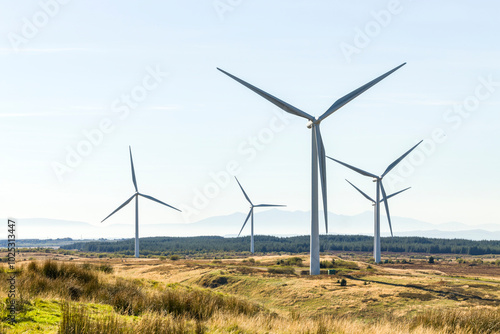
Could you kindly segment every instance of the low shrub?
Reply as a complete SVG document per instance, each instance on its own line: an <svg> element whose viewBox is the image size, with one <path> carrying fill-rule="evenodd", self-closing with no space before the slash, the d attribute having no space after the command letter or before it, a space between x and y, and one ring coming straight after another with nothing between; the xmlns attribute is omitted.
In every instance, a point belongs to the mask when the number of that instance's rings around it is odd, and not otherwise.
<svg viewBox="0 0 500 334"><path fill-rule="evenodd" d="M290 267L284 267L282 268L268 268L268 272L272 274L280 274L291 275L295 275L295 269Z"/></svg>
<svg viewBox="0 0 500 334"><path fill-rule="evenodd" d="M303 259L299 257L292 257L290 258L284 259L280 259L277 261L277 265L288 266L297 266L301 267L302 265Z"/></svg>
<svg viewBox="0 0 500 334"><path fill-rule="evenodd" d="M335 260L333 259L330 261L326 260L320 261L320 268L334 268L335 266Z"/></svg>
<svg viewBox="0 0 500 334"><path fill-rule="evenodd" d="M113 273L114 269L111 265L107 264L103 264L101 265L97 268L98 270L108 274Z"/></svg>

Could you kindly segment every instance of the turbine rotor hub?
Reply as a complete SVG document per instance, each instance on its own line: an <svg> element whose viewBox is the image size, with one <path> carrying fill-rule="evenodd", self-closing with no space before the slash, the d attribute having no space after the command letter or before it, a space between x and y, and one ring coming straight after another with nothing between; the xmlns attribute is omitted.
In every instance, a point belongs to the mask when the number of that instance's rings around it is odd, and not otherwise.
<svg viewBox="0 0 500 334"><path fill-rule="evenodd" d="M310 129L314 126L312 125L319 125L320 123L320 121L316 119L312 120L309 120L306 126L308 126L306 127Z"/></svg>

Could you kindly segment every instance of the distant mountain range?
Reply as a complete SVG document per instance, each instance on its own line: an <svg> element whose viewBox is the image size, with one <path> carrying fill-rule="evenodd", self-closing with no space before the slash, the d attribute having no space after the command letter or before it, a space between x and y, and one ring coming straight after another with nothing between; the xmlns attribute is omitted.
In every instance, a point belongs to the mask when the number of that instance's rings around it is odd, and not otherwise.
<svg viewBox="0 0 500 334"><path fill-rule="evenodd" d="M134 234L134 226L130 224L118 224L98 226L83 222L59 220L42 218L18 219L18 239L52 239L69 237L75 239L95 239L104 238L109 239L132 238ZM392 216L394 236L418 236L436 238L459 238L475 240L500 240L500 224L488 224L471 226L456 222L441 224L433 224L409 218ZM179 224L149 224L145 223L140 225L140 237L159 236L187 236L216 235L228 237L236 237L246 217L246 213L235 213L230 215L213 217L205 219L195 223ZM276 209L260 212L255 216L255 234L281 236L306 235L310 233L310 213L303 211L285 211ZM352 216L340 215L329 213L329 228L330 234L350 234L373 235L373 213L369 212L364 213ZM382 217L382 236L390 235L386 217ZM241 234L249 235L249 222ZM320 221L320 232L324 233L324 224Z"/></svg>

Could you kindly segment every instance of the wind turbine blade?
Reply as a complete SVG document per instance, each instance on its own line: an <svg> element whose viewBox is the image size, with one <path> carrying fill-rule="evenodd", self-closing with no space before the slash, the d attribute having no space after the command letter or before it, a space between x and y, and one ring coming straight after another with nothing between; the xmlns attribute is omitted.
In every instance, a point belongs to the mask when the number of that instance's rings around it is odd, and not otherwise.
<svg viewBox="0 0 500 334"><path fill-rule="evenodd" d="M367 199L374 203L375 203L375 200L374 200L365 193L362 191L357 187L349 181L346 179L347 182L352 186L359 192Z"/></svg>
<svg viewBox="0 0 500 334"><path fill-rule="evenodd" d="M102 223L103 222L115 213L125 206L136 196L138 195L136 194L135 194L127 200L115 210L104 219L100 222Z"/></svg>
<svg viewBox="0 0 500 334"><path fill-rule="evenodd" d="M382 174L381 178L382 178L388 173L400 162L414 149L421 143L422 143L423 140L422 140L419 142L409 150L400 157L397 159L387 167L386 171Z"/></svg>
<svg viewBox="0 0 500 334"><path fill-rule="evenodd" d="M257 204L259 205L254 205L254 207L286 207L286 205L282 205L266 204Z"/></svg>
<svg viewBox="0 0 500 334"><path fill-rule="evenodd" d="M361 174L370 177L377 178L379 177L375 175L358 168L350 165L343 162L327 156L327 158L328 158L340 164L357 172Z"/></svg>
<svg viewBox="0 0 500 334"><path fill-rule="evenodd" d="M318 158L320 174L320 180L322 192L323 206L325 222L326 233L328 233L328 219L327 196L327 191L326 168L326 156L321 134L319 124L316 127L316 138L317 142Z"/></svg>
<svg viewBox="0 0 500 334"><path fill-rule="evenodd" d="M393 236L391 221L389 209L388 202L386 194L382 181L380 181L380 185L382 193L384 199L386 199L384 202L386 212L388 220L391 233L391 236Z"/></svg>
<svg viewBox="0 0 500 334"><path fill-rule="evenodd" d="M252 207L249 212L249 213L246 218L244 223L238 235L238 237L239 237L248 220L251 214L252 214L253 208L254 207Z"/></svg>
<svg viewBox="0 0 500 334"><path fill-rule="evenodd" d="M136 179L134 167L133 162L131 150L131 148L129 145L130 160L131 164L132 178L136 192L138 192L138 189Z"/></svg>
<svg viewBox="0 0 500 334"><path fill-rule="evenodd" d="M235 178L244 195L248 202L253 206L253 204L246 193L236 177Z"/></svg>
<svg viewBox="0 0 500 334"><path fill-rule="evenodd" d="M137 194L139 195L146 198L161 204L171 208L180 212L182 212L182 211L174 207L159 200L151 196L139 193Z"/></svg>
<svg viewBox="0 0 500 334"><path fill-rule="evenodd" d="M392 194L388 195L387 198L388 199L405 191L411 188L412 187L409 187L407 188ZM385 199L384 197L381 201L381 202L385 200Z"/></svg>
<svg viewBox="0 0 500 334"><path fill-rule="evenodd" d="M309 120L314 121L314 117L295 107L285 102L262 90L246 82L219 68L216 69L227 75L236 81L245 86L264 98L277 106L287 112L293 114L297 116L303 117Z"/></svg>
<svg viewBox="0 0 500 334"><path fill-rule="evenodd" d="M325 113L318 118L319 123L320 122L336 111L361 94L385 78L406 64L404 63L400 65L380 76L366 84L346 95L337 100Z"/></svg>

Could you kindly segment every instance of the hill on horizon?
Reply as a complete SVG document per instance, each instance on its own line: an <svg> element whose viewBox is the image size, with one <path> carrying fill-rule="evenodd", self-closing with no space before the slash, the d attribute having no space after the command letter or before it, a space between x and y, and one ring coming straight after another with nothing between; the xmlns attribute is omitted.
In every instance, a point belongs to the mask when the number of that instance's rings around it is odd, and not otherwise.
<svg viewBox="0 0 500 334"><path fill-rule="evenodd" d="M84 222L41 218L18 219L18 239L54 239L59 238L86 239L112 239L131 238L134 234L134 224L112 224L99 226ZM490 224L471 226L462 223L452 222L441 224L433 224L409 218L393 216L392 221L394 236L418 236L436 238L459 238L475 240L500 240L500 225ZM163 236L195 236L212 235L228 237L236 237L246 217L246 213L234 213L229 215L212 217L193 223L152 224L140 224L140 237ZM305 211L287 211L276 209L272 209L255 214L255 234L261 235L282 236L308 235L310 231L310 213ZM368 235L373 235L373 213L367 211L360 214L351 216L329 213L329 234ZM383 216L381 222L381 236L390 236L387 218ZM248 235L250 230L249 222L240 235ZM324 233L324 223L320 222L320 233Z"/></svg>

